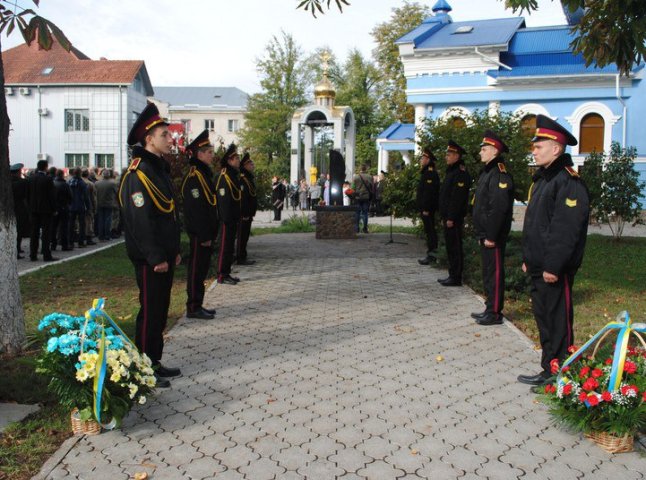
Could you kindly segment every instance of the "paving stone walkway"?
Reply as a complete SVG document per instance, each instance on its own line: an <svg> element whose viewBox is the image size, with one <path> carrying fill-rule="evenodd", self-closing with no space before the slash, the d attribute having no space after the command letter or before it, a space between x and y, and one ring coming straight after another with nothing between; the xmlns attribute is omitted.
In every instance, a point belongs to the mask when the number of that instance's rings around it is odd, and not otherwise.
<svg viewBox="0 0 646 480"><path fill-rule="evenodd" d="M316 241L313 234L253 236L249 251L259 264L237 269L242 281L238 286L219 285L208 292L208 305L218 309L215 321L183 320L168 334L164 362L182 368L183 376L172 381L172 389L160 390L150 402L131 413L120 430L69 440L45 466L39 478L128 479L145 470L151 479L454 479L515 479L644 478L646 459L639 453L611 456L577 434L570 434L552 426L544 407L515 376L536 370L539 357L526 338L509 325L480 328L468 316L483 307L480 300L468 287L442 288L436 281L443 271L417 265L416 259L424 253L422 242L412 237L395 236L410 243L385 245L388 236L374 233L353 241Z"/></svg>

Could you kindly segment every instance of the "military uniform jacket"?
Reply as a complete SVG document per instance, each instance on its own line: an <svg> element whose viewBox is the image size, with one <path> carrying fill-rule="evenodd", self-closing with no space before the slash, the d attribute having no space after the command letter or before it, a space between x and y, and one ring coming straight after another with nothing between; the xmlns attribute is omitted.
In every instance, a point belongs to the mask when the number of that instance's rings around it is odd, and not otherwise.
<svg viewBox="0 0 646 480"><path fill-rule="evenodd" d="M164 159L153 154L138 146L133 149L133 159L122 179L119 191L119 197L125 228L125 239L128 256L134 263L146 263L151 266L166 262L173 263L180 250L180 230L171 181L167 171L167 165Z"/></svg>
<svg viewBox="0 0 646 480"><path fill-rule="evenodd" d="M218 217L215 188L212 178L213 172L209 166L195 158L190 158L189 163L189 170L182 183L182 194L184 205L184 217L185 229L188 234L197 237L198 242L202 243L214 240L217 234L218 224Z"/></svg>
<svg viewBox="0 0 646 480"><path fill-rule="evenodd" d="M547 168L542 168L534 175L525 216L523 231L523 259L531 275L539 276L545 271L559 276L564 273L574 274L581 265L586 239L589 214L589 198L586 186L572 167L572 161L569 154L563 154Z"/></svg>
<svg viewBox="0 0 646 480"><path fill-rule="evenodd" d="M476 188L473 207L473 221L474 231L477 239L481 240L485 239L496 242L505 241L511 228L513 210L514 192L513 178L506 170L503 158L496 158L489 162L481 171Z"/></svg>
<svg viewBox="0 0 646 480"><path fill-rule="evenodd" d="M245 218L255 217L257 210L257 205L256 188L254 175L241 167L240 180L242 192L241 203L241 216Z"/></svg>
<svg viewBox="0 0 646 480"><path fill-rule="evenodd" d="M462 222L467 212L468 196L471 183L471 178L466 169L463 162L457 162L447 168L445 179L440 188L439 201L439 210L441 219Z"/></svg>
<svg viewBox="0 0 646 480"><path fill-rule="evenodd" d="M419 212L427 211L432 214L437 211L439 198L440 184L439 176L433 163L430 163L421 170L420 177L417 190L416 201Z"/></svg>
<svg viewBox="0 0 646 480"><path fill-rule="evenodd" d="M218 175L215 182L216 186L217 204L219 219L225 223L235 223L240 220L241 210L241 201L242 193L240 185L239 172L228 164Z"/></svg>

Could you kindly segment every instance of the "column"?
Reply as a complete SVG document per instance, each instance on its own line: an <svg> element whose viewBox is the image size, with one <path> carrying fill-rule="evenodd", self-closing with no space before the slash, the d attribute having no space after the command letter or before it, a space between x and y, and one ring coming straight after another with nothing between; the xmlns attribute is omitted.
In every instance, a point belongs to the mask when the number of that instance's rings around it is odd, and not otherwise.
<svg viewBox="0 0 646 480"><path fill-rule="evenodd" d="M290 156L291 160L290 167L290 183L292 183L299 180L298 175L299 166L300 162L300 137L301 139L300 130L300 124L297 119L292 121L291 136L291 152Z"/></svg>
<svg viewBox="0 0 646 480"><path fill-rule="evenodd" d="M428 114L432 111L432 106L425 104L415 104L415 120L414 124L415 130L415 155L421 155L420 140L418 129L423 126Z"/></svg>
<svg viewBox="0 0 646 480"><path fill-rule="evenodd" d="M304 128L304 170L303 175L309 185L310 169L312 165L313 145L313 131L312 127L305 125Z"/></svg>
<svg viewBox="0 0 646 480"><path fill-rule="evenodd" d="M498 101L491 101L489 102L488 113L489 117L492 117L497 116L500 110L500 102Z"/></svg>
<svg viewBox="0 0 646 480"><path fill-rule="evenodd" d="M383 145L380 145L379 148L378 162L379 166L379 171L381 171L388 172L389 154L388 150L385 150Z"/></svg>
<svg viewBox="0 0 646 480"><path fill-rule="evenodd" d="M411 155L409 151L404 151L406 152L402 152L402 157L404 161L405 165L410 165L411 161Z"/></svg>

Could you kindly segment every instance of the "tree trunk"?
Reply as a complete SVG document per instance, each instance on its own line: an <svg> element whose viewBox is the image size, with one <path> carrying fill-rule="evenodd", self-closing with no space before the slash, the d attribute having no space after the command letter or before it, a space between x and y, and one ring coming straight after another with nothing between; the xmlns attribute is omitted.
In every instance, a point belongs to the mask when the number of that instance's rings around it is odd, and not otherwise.
<svg viewBox="0 0 646 480"><path fill-rule="evenodd" d="M0 320L0 353L7 353L14 355L20 351L25 341L24 313L22 305L17 268L16 220L14 213L12 188L9 171L9 121L4 90L4 71L1 52L0 54L0 197L0 266Z"/></svg>

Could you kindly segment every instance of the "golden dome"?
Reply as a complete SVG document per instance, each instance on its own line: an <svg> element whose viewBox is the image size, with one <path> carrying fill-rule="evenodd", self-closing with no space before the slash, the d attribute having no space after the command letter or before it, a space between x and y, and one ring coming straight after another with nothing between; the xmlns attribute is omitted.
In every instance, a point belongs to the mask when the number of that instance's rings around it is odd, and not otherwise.
<svg viewBox="0 0 646 480"><path fill-rule="evenodd" d="M325 97L328 98L335 98L336 94L336 90L325 74L324 73L323 79L315 86L314 90L314 94L315 98Z"/></svg>

